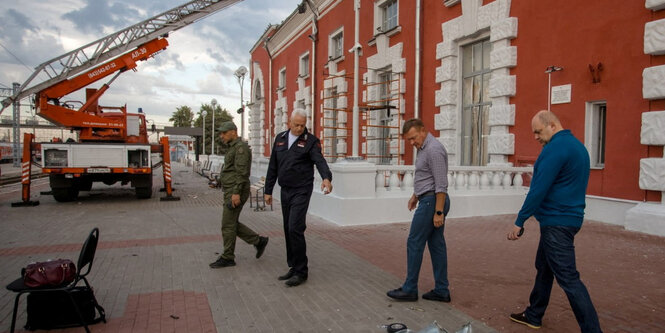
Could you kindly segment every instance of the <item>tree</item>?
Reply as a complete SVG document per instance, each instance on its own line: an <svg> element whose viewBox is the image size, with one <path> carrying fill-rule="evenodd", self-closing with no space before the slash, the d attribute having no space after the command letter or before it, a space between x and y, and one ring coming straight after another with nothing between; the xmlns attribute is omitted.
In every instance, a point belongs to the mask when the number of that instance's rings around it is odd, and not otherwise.
<svg viewBox="0 0 665 333"><path fill-rule="evenodd" d="M211 142L212 128L212 112L215 111L215 127L217 128L224 122L229 121L233 121L233 117L225 107L223 110L214 98L210 104L202 104L199 111L197 119L194 122L194 127L198 127L200 128L203 121L202 112L206 111L205 124L205 138L206 138L204 154L210 154L212 146ZM224 154L229 145L224 144L219 136L219 132L215 128L215 154Z"/></svg>
<svg viewBox="0 0 665 333"><path fill-rule="evenodd" d="M168 121L172 122L174 127L191 127L194 119L194 114L189 106L179 106Z"/></svg>

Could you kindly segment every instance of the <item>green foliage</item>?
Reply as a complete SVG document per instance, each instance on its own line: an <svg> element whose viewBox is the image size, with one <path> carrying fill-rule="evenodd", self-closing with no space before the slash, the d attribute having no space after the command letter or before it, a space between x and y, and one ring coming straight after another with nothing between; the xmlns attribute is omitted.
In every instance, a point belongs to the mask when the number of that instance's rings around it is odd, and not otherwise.
<svg viewBox="0 0 665 333"><path fill-rule="evenodd" d="M169 119L170 122L172 122L174 127L191 127L194 119L194 114L189 106L179 106Z"/></svg>
<svg viewBox="0 0 665 333"><path fill-rule="evenodd" d="M213 99L210 104L202 104L197 115L198 116L194 122L194 127L200 128L203 121L202 112L206 111L205 122L205 154L210 154L212 147L211 134L212 136L212 129L213 109L214 111L215 141L215 155L221 155L225 153L228 147L227 145L223 143L219 135L220 134L217 130L222 123L226 121L233 121L233 117L226 108L223 108Z"/></svg>

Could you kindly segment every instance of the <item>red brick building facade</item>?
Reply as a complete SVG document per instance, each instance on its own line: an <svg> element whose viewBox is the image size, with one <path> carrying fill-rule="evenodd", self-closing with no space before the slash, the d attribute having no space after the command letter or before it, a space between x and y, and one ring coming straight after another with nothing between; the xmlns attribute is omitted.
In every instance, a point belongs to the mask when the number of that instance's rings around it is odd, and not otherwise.
<svg viewBox="0 0 665 333"><path fill-rule="evenodd" d="M663 157L665 136L665 48L665 0L526 1L514 0L306 0L279 25L270 25L251 51L252 104L249 117L250 142L257 156L268 157L274 135L287 128L288 115L295 108L306 109L311 115L307 126L323 141L325 154L331 162L354 155L353 109L358 113L357 155L375 164L413 164L413 149L405 146L399 135L401 124L408 118L419 117L448 150L450 164L454 166L528 166L533 164L541 148L532 135L531 118L539 110L550 108L589 150L592 164L588 195L605 198L641 202L660 202L665 188L665 163Z"/></svg>

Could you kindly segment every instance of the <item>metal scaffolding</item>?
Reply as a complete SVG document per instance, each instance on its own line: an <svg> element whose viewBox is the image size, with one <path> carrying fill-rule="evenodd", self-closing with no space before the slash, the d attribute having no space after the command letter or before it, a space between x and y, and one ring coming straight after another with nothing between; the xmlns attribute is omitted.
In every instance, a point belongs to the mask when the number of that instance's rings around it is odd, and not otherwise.
<svg viewBox="0 0 665 333"><path fill-rule="evenodd" d="M361 157L377 164L403 164L402 157L402 143L399 135L402 123L401 97L402 74L388 71L382 71L377 82L364 83L363 90L374 92L367 95L371 96L363 104L359 105L362 149ZM322 129L322 148L324 156L332 163L338 158L343 158L349 155L350 150L348 147L352 124L351 115L353 111L349 101L353 96L347 89L351 75L330 75L324 81L324 87L331 87L324 89L322 100L322 116L320 120L320 125ZM332 83L344 81L344 89L338 91L338 85Z"/></svg>
<svg viewBox="0 0 665 333"><path fill-rule="evenodd" d="M401 116L402 112L401 107L401 94L402 74L390 72L383 72L387 75L379 75L380 79L375 82L365 84L368 91L374 90L374 93L370 93L366 102L360 106L362 125L362 132L365 139L363 142L364 148L364 157L369 160L374 159L375 164L395 164L399 165L403 164L402 157L402 145L400 135L399 136L402 121ZM375 149L370 149L370 146L373 141Z"/></svg>

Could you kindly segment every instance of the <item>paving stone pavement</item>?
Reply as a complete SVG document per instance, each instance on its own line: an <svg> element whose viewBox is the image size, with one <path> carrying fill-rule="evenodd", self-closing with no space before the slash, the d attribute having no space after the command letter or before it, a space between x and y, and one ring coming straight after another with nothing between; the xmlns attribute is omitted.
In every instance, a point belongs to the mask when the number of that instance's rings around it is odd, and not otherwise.
<svg viewBox="0 0 665 333"><path fill-rule="evenodd" d="M240 220L271 239L266 252L259 260L254 258L254 248L238 240L235 267L211 270L207 264L215 260L221 248L220 224L222 201L221 191L207 187L206 180L179 163L174 163L175 194L181 201L161 202L156 188L152 199L138 201L128 187L98 185L74 203L56 203L51 196L38 194L49 189L45 179L34 181L32 195L41 204L35 207L11 208L10 203L20 200L19 186L0 186L0 282L10 283L27 263L52 258L76 258L82 242L93 227L100 227L100 242L90 278L98 299L106 310L108 323L91 326L92 332L385 332L381 325L399 321L417 331L435 320L451 333L467 322L472 322L474 332L526 332L531 330L508 321L508 313L522 310L526 304L535 273L533 262L538 239L537 223L528 222L525 236L515 243L504 239L515 215L448 220L446 226L452 303L446 304L422 300L412 303L394 302L385 296L385 291L398 287L405 276L407 223L372 226L338 227L312 215L308 217L307 236L311 278L302 286L288 288L275 278L287 270L279 204L274 205L275 211L254 211L246 204ZM664 332L665 328L662 312L665 306L665 238L625 231L615 226L587 221L577 238L578 268L596 306L604 332ZM563 292L556 285L540 332L575 332L579 330ZM0 331L9 331L14 294L3 288L0 292ZM421 294L432 288L431 266L426 252L420 279ZM17 327L25 324L25 301L22 297ZM79 328L59 331L79 332ZM157 174L155 184L162 183Z"/></svg>

